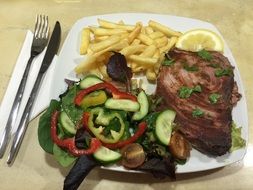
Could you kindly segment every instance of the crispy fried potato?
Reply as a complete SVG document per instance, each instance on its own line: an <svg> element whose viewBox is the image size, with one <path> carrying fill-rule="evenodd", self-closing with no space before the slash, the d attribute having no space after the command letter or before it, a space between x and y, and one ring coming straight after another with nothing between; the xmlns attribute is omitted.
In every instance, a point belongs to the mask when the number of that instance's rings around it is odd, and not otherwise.
<svg viewBox="0 0 253 190"><path fill-rule="evenodd" d="M88 28L84 28L81 33L81 38L80 53L81 55L85 55L87 52L87 50L89 46L90 38L90 30Z"/></svg>
<svg viewBox="0 0 253 190"><path fill-rule="evenodd" d="M94 36L94 40L92 41L97 42L98 42L106 40L106 39L110 37L108 36Z"/></svg>
<svg viewBox="0 0 253 190"><path fill-rule="evenodd" d="M76 66L75 69L74 69L77 74L80 74L86 72L91 68L92 68L93 64L97 61L96 60L97 57L93 55L88 55L90 56L87 56L85 60Z"/></svg>
<svg viewBox="0 0 253 190"><path fill-rule="evenodd" d="M120 23L116 23L108 21L102 19L98 19L98 22L100 26L104 28L115 29L123 29L129 31L130 31L134 30L135 26L131 25L124 25L126 24L122 23L123 21Z"/></svg>
<svg viewBox="0 0 253 190"><path fill-rule="evenodd" d="M155 31L151 28L152 27L147 26L145 28L145 33L149 35Z"/></svg>
<svg viewBox="0 0 253 190"><path fill-rule="evenodd" d="M158 31L154 32L148 35L150 38L154 40L155 39L160 38L165 36L162 32Z"/></svg>
<svg viewBox="0 0 253 190"><path fill-rule="evenodd" d="M127 57L130 55L143 52L143 51L146 47L146 45L145 45L139 44L141 45L133 45L127 46L120 51L120 53Z"/></svg>
<svg viewBox="0 0 253 190"><path fill-rule="evenodd" d="M159 59L161 55L160 50L157 48L153 56L154 58L158 58Z"/></svg>
<svg viewBox="0 0 253 190"><path fill-rule="evenodd" d="M142 33L140 33L137 37L141 42L147 45L152 45L154 43L152 39L147 35Z"/></svg>
<svg viewBox="0 0 253 190"><path fill-rule="evenodd" d="M132 43L135 38L136 40L136 37L140 34L142 26L140 23L137 23L133 31L129 34L128 39L129 43Z"/></svg>
<svg viewBox="0 0 253 190"><path fill-rule="evenodd" d="M158 59L156 58L143 57L139 55L131 55L130 54L129 59L135 62L148 67L153 66L158 62Z"/></svg>
<svg viewBox="0 0 253 190"><path fill-rule="evenodd" d="M141 43L142 42L138 39L134 39L134 41L130 44L133 45L137 45Z"/></svg>
<svg viewBox="0 0 253 190"><path fill-rule="evenodd" d="M150 24L148 25L154 29L154 30L159 31L163 33L167 36L169 37L174 36L180 37L179 36L182 34L179 32L175 31L172 29L166 26L152 20L150 20L148 24Z"/></svg>
<svg viewBox="0 0 253 190"><path fill-rule="evenodd" d="M90 45L90 49L94 52L97 52L102 50L110 46L111 46L116 43L120 41L121 37L120 39L120 36L116 35L112 35L114 36L111 36L103 41L96 43Z"/></svg>
<svg viewBox="0 0 253 190"><path fill-rule="evenodd" d="M176 37L171 37L168 42L167 45L160 48L160 52L168 52L176 43L178 38Z"/></svg>
<svg viewBox="0 0 253 190"><path fill-rule="evenodd" d="M101 36L115 35L118 34L127 33L127 31L123 29L116 28L114 29L100 28L94 27L90 27L90 28L94 34L94 35Z"/></svg>
<svg viewBox="0 0 253 190"><path fill-rule="evenodd" d="M160 48L164 46L166 46L167 42L168 44L168 39L165 35L164 37L158 38L157 38L154 40L156 44L157 47Z"/></svg>
<svg viewBox="0 0 253 190"><path fill-rule="evenodd" d="M153 56L155 53L157 49L155 45L151 45L147 47L140 55L140 56L145 57L153 57Z"/></svg>
<svg viewBox="0 0 253 190"><path fill-rule="evenodd" d="M146 76L149 81L155 81L157 77L155 71L153 69L149 68L146 70Z"/></svg>

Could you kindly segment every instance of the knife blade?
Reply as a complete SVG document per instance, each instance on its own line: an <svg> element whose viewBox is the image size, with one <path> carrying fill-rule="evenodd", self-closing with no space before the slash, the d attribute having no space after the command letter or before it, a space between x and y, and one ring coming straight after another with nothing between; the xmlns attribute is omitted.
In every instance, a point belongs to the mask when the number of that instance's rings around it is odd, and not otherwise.
<svg viewBox="0 0 253 190"><path fill-rule="evenodd" d="M51 37L41 66L34 85L31 92L28 100L23 113L19 124L16 132L15 132L10 151L9 155L7 159L7 164L10 164L9 165L13 163L17 154L19 150L25 134L28 124L33 104L40 86L40 84L44 75L44 74L50 65L54 57L58 50L60 43L61 34L61 30L60 23L57 21L54 27L54 29Z"/></svg>

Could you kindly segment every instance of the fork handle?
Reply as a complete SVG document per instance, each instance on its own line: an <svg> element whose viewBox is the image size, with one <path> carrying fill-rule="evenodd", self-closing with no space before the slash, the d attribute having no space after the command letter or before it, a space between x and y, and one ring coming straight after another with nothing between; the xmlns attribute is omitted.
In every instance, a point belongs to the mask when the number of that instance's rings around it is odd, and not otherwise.
<svg viewBox="0 0 253 190"><path fill-rule="evenodd" d="M2 158L6 150L6 149L10 136L11 129L12 129L15 123L18 113L19 107L20 109L21 102L25 88L31 64L35 56L33 55L31 55L28 61L23 74L22 79L17 92L8 118L7 123L4 129L0 144L0 159Z"/></svg>
<svg viewBox="0 0 253 190"><path fill-rule="evenodd" d="M39 73L36 80L27 102L20 122L14 136L11 148L9 155L7 159L7 164L12 164L19 150L21 144L23 140L29 122L30 116L35 98L36 98L37 93L40 86L40 83L42 79L43 75L43 73Z"/></svg>

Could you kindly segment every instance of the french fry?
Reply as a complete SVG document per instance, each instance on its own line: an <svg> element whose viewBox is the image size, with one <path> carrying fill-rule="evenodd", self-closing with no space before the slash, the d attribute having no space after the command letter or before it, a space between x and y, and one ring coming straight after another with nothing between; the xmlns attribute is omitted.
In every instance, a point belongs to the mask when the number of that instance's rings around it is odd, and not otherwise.
<svg viewBox="0 0 253 190"><path fill-rule="evenodd" d="M129 46L128 42L127 40L123 40L106 48L98 52L94 53L94 56L97 57L101 56L102 55L107 52L112 51L118 51L128 46Z"/></svg>
<svg viewBox="0 0 253 190"><path fill-rule="evenodd" d="M133 45L137 45L141 43L142 42L138 39L134 39L134 41L130 44Z"/></svg>
<svg viewBox="0 0 253 190"><path fill-rule="evenodd" d="M180 37L179 36L182 34L179 32L175 31L172 29L166 26L152 20L150 20L148 24L148 25L154 29L154 30L159 31L163 33L167 36L169 37L174 36Z"/></svg>
<svg viewBox="0 0 253 190"><path fill-rule="evenodd" d="M148 35L140 33L137 38L143 43L147 45L152 45L154 43L152 39L148 37Z"/></svg>
<svg viewBox="0 0 253 190"><path fill-rule="evenodd" d="M145 29L145 33L149 35L154 32L152 28L148 26L146 26Z"/></svg>
<svg viewBox="0 0 253 190"><path fill-rule="evenodd" d="M165 35L164 37L158 38L154 40L156 44L156 47L160 48L164 46L166 46L167 42L168 44L168 39Z"/></svg>
<svg viewBox="0 0 253 190"><path fill-rule="evenodd" d="M176 37L171 37L170 40L169 39L167 45L160 48L160 52L168 52L176 43L178 38Z"/></svg>
<svg viewBox="0 0 253 190"><path fill-rule="evenodd" d="M130 55L129 58L131 60L134 62L135 62L148 67L155 65L158 61L158 59L156 58L143 57L138 55Z"/></svg>
<svg viewBox="0 0 253 190"><path fill-rule="evenodd" d="M149 68L146 70L146 76L149 81L155 81L157 77L156 74L153 69Z"/></svg>
<svg viewBox="0 0 253 190"><path fill-rule="evenodd" d="M139 66L131 70L135 73L139 73L145 71L147 69L143 66Z"/></svg>
<svg viewBox="0 0 253 190"><path fill-rule="evenodd" d="M150 38L154 40L155 39L160 38L165 36L162 32L158 31L154 32L148 35Z"/></svg>
<svg viewBox="0 0 253 190"><path fill-rule="evenodd" d="M158 58L159 59L161 55L160 52L159 48L158 50L157 48L153 56L153 58Z"/></svg>
<svg viewBox="0 0 253 190"><path fill-rule="evenodd" d="M107 36L125 33L127 33L127 31L126 30L117 28L113 29L101 28L93 27L89 27L94 34L94 35L101 36Z"/></svg>
<svg viewBox="0 0 253 190"><path fill-rule="evenodd" d="M114 29L118 29L116 28L121 29L123 29L129 31L130 31L134 30L135 26L131 25L125 25L124 23L122 24L115 23L108 21L100 19L98 19L98 22L101 27L105 28Z"/></svg>
<svg viewBox="0 0 253 190"><path fill-rule="evenodd" d="M110 37L108 36L94 36L94 42L98 42L106 40L106 39Z"/></svg>
<svg viewBox="0 0 253 190"><path fill-rule="evenodd" d="M129 43L132 43L135 38L140 34L142 26L140 23L137 23L133 31L129 34L128 39Z"/></svg>
<svg viewBox="0 0 253 190"><path fill-rule="evenodd" d="M120 41L121 40L120 36L116 35L112 35L114 36L111 36L105 40L97 43L93 44L90 45L90 49L94 52L97 52L102 50L110 46L111 46L116 43Z"/></svg>
<svg viewBox="0 0 253 190"><path fill-rule="evenodd" d="M157 49L155 45L151 45L147 47L140 55L140 56L145 57L152 57L155 53Z"/></svg>
<svg viewBox="0 0 253 190"><path fill-rule="evenodd" d="M107 75L107 70L106 65L102 64L104 65L99 66L99 70L103 77L103 79L105 79L109 78L108 73Z"/></svg>
<svg viewBox="0 0 253 190"><path fill-rule="evenodd" d="M90 34L90 30L88 28L84 28L81 33L81 38L80 53L81 55L85 55L87 52L88 46L89 48Z"/></svg>
<svg viewBox="0 0 253 190"><path fill-rule="evenodd" d="M75 69L74 69L77 74L85 73L86 72L91 68L92 68L92 66L96 61L96 59L97 57L93 55L88 55L90 56L87 56L85 60L76 66Z"/></svg>
<svg viewBox="0 0 253 190"><path fill-rule="evenodd" d="M146 47L146 46L141 44L139 45L133 45L127 46L120 51L120 53L127 57L130 55L138 53L141 53Z"/></svg>
<svg viewBox="0 0 253 190"><path fill-rule="evenodd" d="M103 75L101 73L98 67L91 69L87 72L87 73L95 75L99 77L100 78L102 78Z"/></svg>

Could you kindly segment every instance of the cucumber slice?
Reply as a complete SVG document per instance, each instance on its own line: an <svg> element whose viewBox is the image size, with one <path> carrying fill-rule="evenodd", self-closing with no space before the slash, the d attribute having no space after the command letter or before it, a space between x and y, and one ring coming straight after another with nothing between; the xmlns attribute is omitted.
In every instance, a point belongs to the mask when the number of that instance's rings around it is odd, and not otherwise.
<svg viewBox="0 0 253 190"><path fill-rule="evenodd" d="M108 164L113 163L119 160L120 160L122 155L118 152L111 150L103 146L101 146L93 155L94 158L98 161L104 164Z"/></svg>
<svg viewBox="0 0 253 190"><path fill-rule="evenodd" d="M89 75L87 76L83 79L81 80L79 85L81 89L85 89L96 84L101 83L104 81L100 79L100 78L95 75Z"/></svg>
<svg viewBox="0 0 253 190"><path fill-rule="evenodd" d="M137 99L140 105L140 110L137 112L135 112L132 118L134 120L140 120L146 116L148 112L149 108L149 104L147 96L145 92L143 91L142 91L138 94Z"/></svg>
<svg viewBox="0 0 253 190"><path fill-rule="evenodd" d="M171 110L166 110L159 114L156 120L155 130L155 134L157 138L162 144L167 146L169 145L172 131L172 125L176 115L176 112L175 112Z"/></svg>
<svg viewBox="0 0 253 190"><path fill-rule="evenodd" d="M76 130L75 125L70 119L66 113L67 112L62 111L60 114L60 122L65 131L73 135L76 134Z"/></svg>
<svg viewBox="0 0 253 190"><path fill-rule="evenodd" d="M117 99L109 98L105 103L105 107L111 109L122 110L131 112L135 112L139 110L140 106L139 103L131 100L125 99Z"/></svg>

